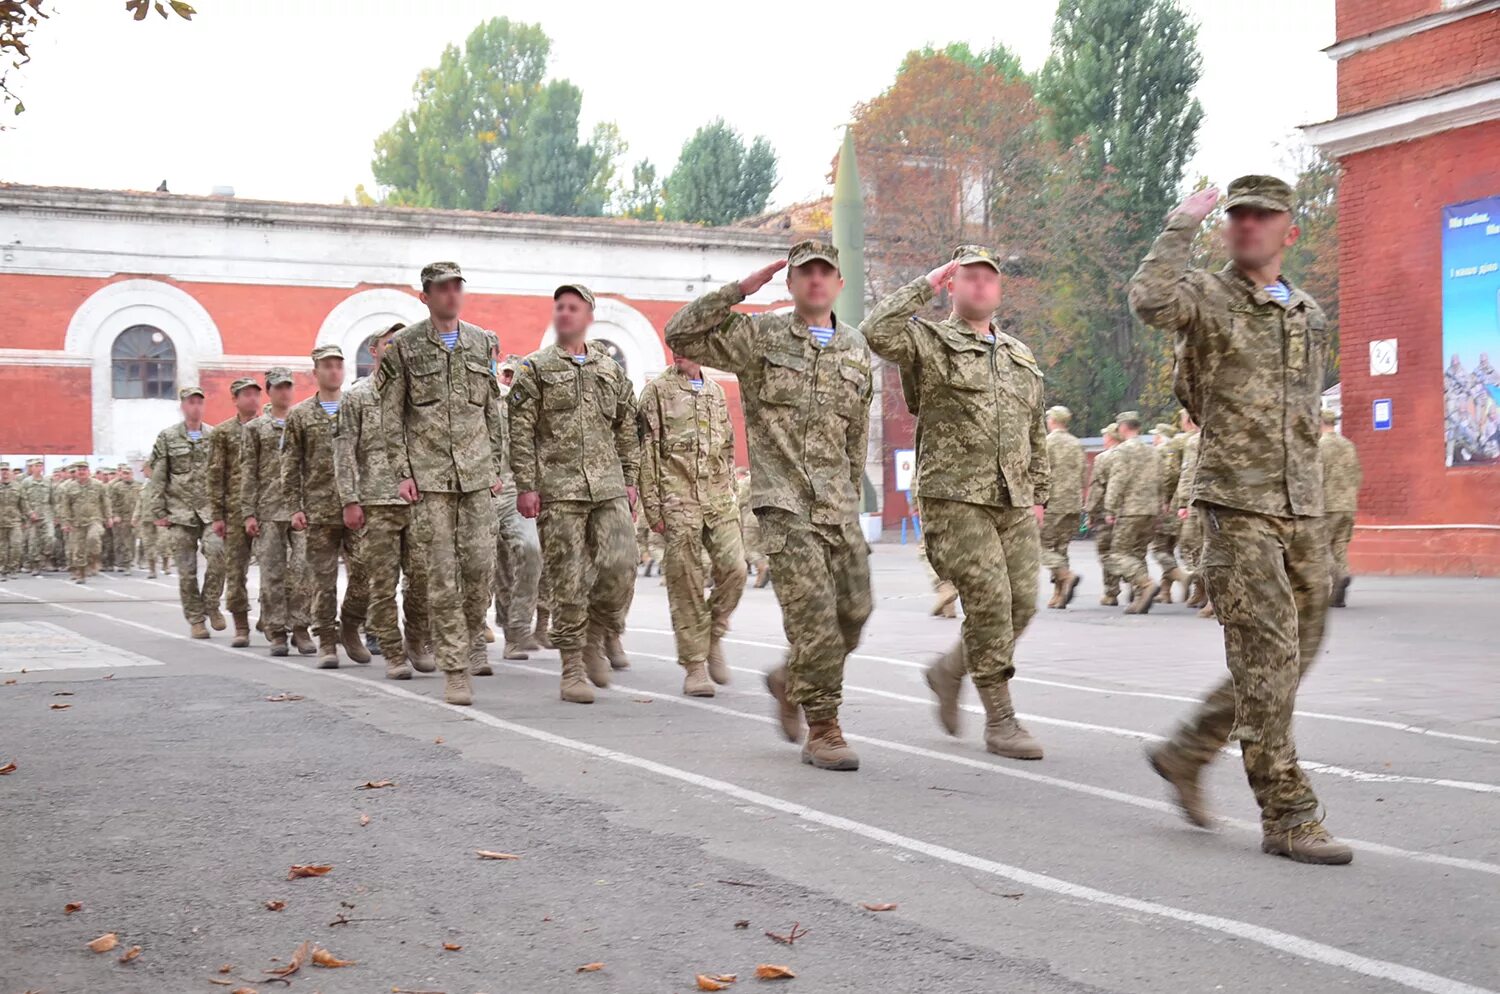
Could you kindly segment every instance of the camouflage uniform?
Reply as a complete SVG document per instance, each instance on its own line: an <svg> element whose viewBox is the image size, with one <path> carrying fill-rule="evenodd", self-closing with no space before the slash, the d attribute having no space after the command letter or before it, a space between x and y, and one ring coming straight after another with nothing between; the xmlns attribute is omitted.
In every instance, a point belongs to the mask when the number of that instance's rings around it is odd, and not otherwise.
<svg viewBox="0 0 1500 994"><path fill-rule="evenodd" d="M390 341L374 380L381 404L382 428L392 445L388 452L396 480L413 479L420 493L417 515L431 540L427 562L429 573L429 617L439 665L446 673L466 674L474 652L484 653L485 616L492 592L495 520L491 490L499 478L504 439L498 385L490 369L489 341L484 331L461 321L455 346L450 352L428 318L402 330Z"/></svg>
<svg viewBox="0 0 1500 994"><path fill-rule="evenodd" d="M496 521L495 613L497 622L505 632L506 649L526 647L531 641L533 617L537 609L542 568L541 544L536 521L522 516L517 507L518 492L510 459L508 398L509 388L502 388L502 410L501 424L505 440L502 452L501 471L502 489L493 499Z"/></svg>
<svg viewBox="0 0 1500 994"><path fill-rule="evenodd" d="M1053 583L1058 583L1070 575L1068 552L1070 542L1078 533L1082 510L1084 455L1081 442L1064 427L1049 432L1044 439L1050 483L1041 532L1042 565L1049 569Z"/></svg>
<svg viewBox="0 0 1500 994"><path fill-rule="evenodd" d="M20 481L7 480L0 483L0 578L7 578L21 570L25 552L25 516ZM11 468L5 463L0 463L0 471L7 471Z"/></svg>
<svg viewBox="0 0 1500 994"><path fill-rule="evenodd" d="M398 478L390 448L390 435L383 422L380 400L371 377L358 380L342 397L333 447L337 500L341 507L356 503L364 509L365 525L360 544L360 557L368 578L368 628L376 637L388 667L399 667L406 659L406 645L423 648L430 639L426 548L431 542L421 515L397 495ZM405 635L398 626L396 596L399 579Z"/></svg>
<svg viewBox="0 0 1500 994"><path fill-rule="evenodd" d="M145 557L149 577L156 577L158 562L165 568L170 558L164 540L167 531L158 527L152 517L155 498L155 489L154 481L148 478L143 482L137 505L135 520L136 531L139 536L142 553Z"/></svg>
<svg viewBox="0 0 1500 994"><path fill-rule="evenodd" d="M663 536L652 531L647 521L643 518L636 523L635 535L638 555L638 564L646 565L645 575L650 576L654 568L659 568L664 560L667 543Z"/></svg>
<svg viewBox="0 0 1500 994"><path fill-rule="evenodd" d="M550 640L559 650L583 649L592 629L606 638L621 635L633 591L635 550L626 488L635 486L639 456L635 396L624 370L599 345L590 342L582 363L555 344L525 358L507 400L512 464L517 492L539 492L542 504L538 521L546 575L552 599Z"/></svg>
<svg viewBox="0 0 1500 994"><path fill-rule="evenodd" d="M748 472L736 485L736 502L741 520L742 542L748 569L756 574L756 587L764 587L767 576L768 559L761 547L758 521L752 509L752 482Z"/></svg>
<svg viewBox="0 0 1500 994"><path fill-rule="evenodd" d="M284 499L281 465L285 454L285 419L278 420L268 412L245 424L241 450L240 494L236 524L242 531L247 520L255 517L260 533L255 545L259 577L260 617L265 634L271 639L294 628L305 628L311 624L311 583L306 556L306 531L293 531L290 526L291 511ZM291 377L285 370L268 371L267 388L280 381L277 376Z"/></svg>
<svg viewBox="0 0 1500 994"><path fill-rule="evenodd" d="M1329 595L1328 556L1318 444L1318 417L1329 336L1325 314L1305 292L1289 286L1289 302L1281 304L1229 264L1214 274L1188 268L1198 221L1184 213L1173 213L1130 283L1132 309L1145 323L1175 332L1174 392L1203 431L1190 499L1204 513L1207 536L1201 567L1224 635L1230 678L1213 691L1162 752L1167 761L1197 770L1212 760L1229 738L1240 742L1246 775L1260 805L1266 834L1282 833L1319 819L1317 798L1296 757L1291 724L1297 687L1321 644ZM1288 209L1292 191L1279 185L1279 210ZM1234 204L1243 180L1230 186L1230 206Z"/></svg>
<svg viewBox="0 0 1500 994"><path fill-rule="evenodd" d="M225 608L235 615L248 613L247 575L251 551L251 540L234 514L241 493L243 450L247 421L243 422L236 415L214 426L210 450L208 493L213 520L225 522ZM253 380L237 380L232 386L232 393L245 388L245 384L255 385Z"/></svg>
<svg viewBox="0 0 1500 994"><path fill-rule="evenodd" d="M1160 460L1143 435L1126 440L1114 449L1104 510L1106 515L1115 519L1111 548L1111 570L1139 592L1152 585L1146 557L1151 535L1161 508Z"/></svg>
<svg viewBox="0 0 1500 994"><path fill-rule="evenodd" d="M1329 542L1330 578L1334 604L1342 607L1349 574L1347 551L1353 532L1358 493L1362 480L1362 470L1354 443L1336 431L1327 431L1319 439L1318 448L1323 477L1325 519Z"/></svg>
<svg viewBox="0 0 1500 994"><path fill-rule="evenodd" d="M200 440L191 439L184 423L179 422L159 433L152 450L152 515L154 520L168 519L170 532L168 539L175 554L179 575L179 594L185 618L192 625L201 624L208 613L216 613L224 583L224 544L209 527L214 519L207 490L212 431L208 425L202 425ZM200 546L207 563L200 587L197 569ZM197 388L183 388L183 396Z"/></svg>
<svg viewBox="0 0 1500 994"><path fill-rule="evenodd" d="M112 527L115 552L115 568L121 570L127 570L135 566L136 550L135 522L137 518L142 486L139 481L122 475L110 484L112 516L117 521ZM128 467L121 467L122 474Z"/></svg>
<svg viewBox="0 0 1500 994"><path fill-rule="evenodd" d="M710 644L719 640L728 629L729 619L744 592L746 567L733 482L734 432L722 387L705 375L700 389L673 366L645 386L638 405L642 439L640 481L642 518L649 528L664 524L667 547L663 569L680 665L707 661ZM711 564L713 590L705 600L706 576L701 565L705 551Z"/></svg>
<svg viewBox="0 0 1500 994"><path fill-rule="evenodd" d="M1187 435L1183 448L1181 466L1171 503L1173 514L1184 508L1190 513L1184 518L1180 518L1179 559L1188 576L1190 590L1202 583L1200 568L1204 539L1202 511L1192 505L1189 499L1201 445L1201 432L1195 430ZM1197 600L1203 600L1202 595L1195 595Z"/></svg>
<svg viewBox="0 0 1500 994"><path fill-rule="evenodd" d="M98 573L102 555L102 537L106 523L111 516L110 498L106 485L91 477L87 480L75 480L64 490L62 503L58 511L58 521L68 532L69 564L75 578L80 580L86 575Z"/></svg>
<svg viewBox="0 0 1500 994"><path fill-rule="evenodd" d="M1171 430L1170 426L1158 425L1155 431L1166 436L1165 440L1153 448L1159 462L1158 478L1161 486L1158 511L1149 545L1150 556L1162 573L1162 595L1159 599L1170 602L1171 583L1184 579L1176 552L1180 531L1180 520L1171 506L1181 471L1186 434L1168 434Z"/></svg>
<svg viewBox="0 0 1500 994"><path fill-rule="evenodd" d="M1092 464L1087 504L1088 517L1090 530L1094 537L1101 569L1103 590L1100 600L1101 604L1108 606L1116 606L1122 580L1113 569L1113 546L1114 526L1108 520L1105 508L1110 476L1110 469L1118 444L1102 451L1096 455ZM1112 424L1103 431L1106 438L1119 439L1113 434L1117 427Z"/></svg>
<svg viewBox="0 0 1500 994"><path fill-rule="evenodd" d="M54 489L52 483L44 477L35 478L28 475L21 483L24 510L26 514L26 567L34 573L40 574L44 564L50 567L56 567L54 555Z"/></svg>
<svg viewBox="0 0 1500 994"><path fill-rule="evenodd" d="M962 641L967 671L980 690L1006 683L1014 674L1014 645L1036 612L1040 546L1033 505L1049 503L1048 448L1042 418L1043 376L1029 348L991 326L992 344L955 315L938 322L915 315L935 296L931 284L922 276L878 303L862 327L873 351L901 368L903 393L917 418L916 449L924 539L936 573L956 585L965 612ZM1072 498L1076 502L1079 482L1074 480Z"/></svg>

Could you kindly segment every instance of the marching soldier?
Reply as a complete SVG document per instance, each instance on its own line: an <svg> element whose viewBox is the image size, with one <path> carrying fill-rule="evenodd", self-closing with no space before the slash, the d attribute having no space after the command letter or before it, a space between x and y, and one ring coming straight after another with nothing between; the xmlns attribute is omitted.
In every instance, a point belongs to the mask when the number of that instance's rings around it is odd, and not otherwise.
<svg viewBox="0 0 1500 994"><path fill-rule="evenodd" d="M22 489L18 478L19 470L13 472L8 462L0 462L0 582L6 582L12 575L21 571L25 552L25 515Z"/></svg>
<svg viewBox="0 0 1500 994"><path fill-rule="evenodd" d="M352 661L363 665L372 661L359 632L366 619L369 585L361 550L361 533L346 522L335 479L334 442L343 395L344 359L340 346L328 344L312 350L317 392L289 410L285 430L285 451L281 461L282 489L293 531L306 532L306 554L312 593L312 613L319 654L318 668L338 668L340 643ZM341 605L336 594L341 554L347 570L345 594Z"/></svg>
<svg viewBox="0 0 1500 994"><path fill-rule="evenodd" d="M992 249L962 244L949 261L879 302L862 327L872 351L900 367L905 395L917 418L916 447L924 537L934 570L957 587L965 615L960 643L926 671L926 680L937 698L939 721L950 735L958 734L962 680L967 670L986 712L985 739L987 751L1010 759L1042 759L1042 746L1017 720L1010 692L1015 644L1035 614L1040 550L1038 523L1049 500L1049 456L1043 426L1043 376L1029 348L997 328L993 317L1001 299L1001 269ZM939 322L917 315L945 287L952 299L952 313Z"/></svg>
<svg viewBox="0 0 1500 994"><path fill-rule="evenodd" d="M156 578L159 564L163 573L170 573L170 554L167 530L156 527L154 516L155 488L152 473L152 464L148 460L142 468L144 479L137 504L135 527L137 533L141 538L141 549L147 560L148 578Z"/></svg>
<svg viewBox="0 0 1500 994"><path fill-rule="evenodd" d="M1331 837L1321 823L1318 798L1298 761L1291 728L1297 687L1321 645L1330 587L1317 423L1329 335L1326 317L1315 301L1280 275L1283 254L1297 239L1291 186L1272 176L1244 176L1229 184L1226 235L1231 261L1215 274L1188 268L1194 236L1219 199L1216 188L1196 192L1175 209L1130 284L1130 302L1141 321L1176 333L1174 391L1204 431L1190 499L1205 515L1206 540L1202 568L1224 637L1229 675L1167 743L1151 753L1152 768L1172 785L1187 818L1200 826L1210 821L1200 784L1201 772L1232 736L1239 741L1246 775L1261 809L1262 851L1309 863L1349 863L1353 850Z"/></svg>
<svg viewBox="0 0 1500 994"><path fill-rule="evenodd" d="M26 521L26 568L35 576L40 576L44 567L49 568L56 566L53 557L54 508L53 485L44 475L44 459L29 459L26 465L26 476L20 485Z"/></svg>
<svg viewBox="0 0 1500 994"><path fill-rule="evenodd" d="M59 515L59 520L68 539L70 565L74 583L83 584L86 577L96 575L100 569L104 528L111 515L110 498L106 486L93 478L88 463L81 461L75 464L75 478L64 492Z"/></svg>
<svg viewBox="0 0 1500 994"><path fill-rule="evenodd" d="M430 532L428 597L431 631L437 645L437 664L444 672L446 702L458 705L473 704L470 665L485 658L485 616L492 591L495 523L491 496L500 490L504 429L497 382L491 370L488 343L484 331L460 320L464 279L457 263L439 262L426 265L421 272L422 298L431 316L399 332L387 347L373 384L381 399L382 428L395 443L390 451L399 497L408 504L422 502L419 512Z"/></svg>
<svg viewBox="0 0 1500 994"><path fill-rule="evenodd" d="M1181 567L1176 550L1179 539L1181 523L1171 505L1181 472L1183 446L1188 436L1170 424L1158 423L1151 433L1154 439L1154 451L1160 463L1158 477L1161 487L1160 508L1156 517L1148 549L1152 559L1162 572L1155 603L1172 604L1174 583L1183 584L1183 598L1187 599L1188 578Z"/></svg>
<svg viewBox="0 0 1500 994"><path fill-rule="evenodd" d="M1350 584L1347 550L1352 536L1359 489L1362 481L1362 471L1358 454L1353 443L1337 431L1338 416L1336 411L1324 409L1320 412L1322 433L1318 445L1323 475L1325 519L1328 530L1331 580L1331 607L1345 608L1347 590Z"/></svg>
<svg viewBox="0 0 1500 994"><path fill-rule="evenodd" d="M838 321L831 307L843 285L836 247L811 240L795 243L787 257L698 298L668 320L665 341L674 354L738 375L753 474L752 506L759 523L761 548L769 555L789 647L788 660L766 677L784 734L793 742L801 738L804 715L808 726L801 760L822 769L856 770L860 760L843 737L838 719L846 657L857 647L872 606L868 551L858 520L872 390L870 350L859 330ZM731 309L764 286L784 267L793 312L749 315Z"/></svg>
<svg viewBox="0 0 1500 994"><path fill-rule="evenodd" d="M1179 542L1179 558L1187 578L1187 606L1200 609L1200 617L1213 617L1213 612L1200 568L1204 538L1202 514L1189 502L1201 444L1201 433L1185 409L1181 414L1185 440L1183 444L1181 467L1171 503L1171 508L1181 523Z"/></svg>
<svg viewBox="0 0 1500 994"><path fill-rule="evenodd" d="M1152 531L1161 508L1160 462L1149 443L1141 435L1141 417L1136 411L1119 413L1116 420L1117 430L1122 440L1112 459L1105 503L1106 518L1113 527L1111 543L1111 570L1131 586L1131 599L1125 614L1143 614L1149 612L1158 588L1152 581L1146 559Z"/></svg>
<svg viewBox="0 0 1500 994"><path fill-rule="evenodd" d="M170 529L168 540L177 560L180 601L193 638L204 639L211 637L204 623L206 618L215 630L222 631L227 626L218 606L224 582L224 544L210 527L213 517L208 494L208 466L210 459L211 429L202 422L205 395L201 388L193 386L178 390L183 421L161 431L154 444L151 458L153 486L151 513L158 529ZM200 547L207 562L201 585L198 576L198 558Z"/></svg>
<svg viewBox="0 0 1500 994"><path fill-rule="evenodd" d="M754 588L759 589L765 587L771 580L769 560L760 546L759 524L752 508L752 491L751 472L747 467L737 472L736 503L741 516L742 538L748 571L755 575Z"/></svg>
<svg viewBox="0 0 1500 994"><path fill-rule="evenodd" d="M133 470L129 464L123 463L117 467L115 479L110 485L113 542L115 551L115 570L128 573L135 565L136 553L136 537L134 523L137 517L141 490L141 484L133 478Z"/></svg>
<svg viewBox="0 0 1500 994"><path fill-rule="evenodd" d="M1105 511L1109 477L1109 467L1120 441L1117 424L1112 422L1102 430L1103 449L1093 460L1088 495L1088 517L1090 529L1095 538L1096 552L1100 563L1103 589L1100 599L1101 606L1118 606L1121 578L1113 571L1112 549L1114 528Z"/></svg>
<svg viewBox="0 0 1500 994"><path fill-rule="evenodd" d="M241 491L242 456L246 425L260 415L261 387L249 377L234 380L230 387L237 413L213 428L208 485L213 532L225 542L226 604L234 624L232 647L247 647L251 644L248 612L247 575L251 549L251 538L234 515Z"/></svg>
<svg viewBox="0 0 1500 994"><path fill-rule="evenodd" d="M734 435L723 388L703 374L700 364L679 356L663 374L646 385L638 402L642 438L640 487L643 519L654 534L664 536L667 548L663 569L680 664L685 668L683 691L687 696L712 697L717 684L729 683L730 676L721 641L746 585L746 567L733 484ZM705 598L706 577L702 565L705 550L711 564L713 591Z"/></svg>
<svg viewBox="0 0 1500 994"><path fill-rule="evenodd" d="M598 345L584 340L593 318L595 297L579 284L565 284L555 289L553 319L558 342L525 358L507 400L511 450L520 514L538 521L552 609L550 639L562 655L561 697L573 703L591 703L595 696L589 684L608 686L611 668L629 668L620 640L634 584L631 509L636 505L639 450L634 392L624 370Z"/></svg>
<svg viewBox="0 0 1500 994"><path fill-rule="evenodd" d="M537 610L539 584L542 570L541 546L536 522L519 514L514 473L511 467L507 410L501 424L506 430L506 443L501 467L502 489L493 498L496 515L495 611L497 624L502 628L504 637L503 658L510 660L526 660L530 653L543 647L532 628L533 617ZM502 405L506 405L521 359L513 354L499 364L499 389Z"/></svg>
<svg viewBox="0 0 1500 994"><path fill-rule="evenodd" d="M1070 567L1068 555L1070 542L1078 533L1082 510L1084 455L1081 442L1067 430L1073 416L1069 409L1059 405L1046 411L1047 434L1045 444L1051 483L1042 523L1042 564L1050 570L1054 589L1047 607L1061 609L1068 606L1081 579Z"/></svg>

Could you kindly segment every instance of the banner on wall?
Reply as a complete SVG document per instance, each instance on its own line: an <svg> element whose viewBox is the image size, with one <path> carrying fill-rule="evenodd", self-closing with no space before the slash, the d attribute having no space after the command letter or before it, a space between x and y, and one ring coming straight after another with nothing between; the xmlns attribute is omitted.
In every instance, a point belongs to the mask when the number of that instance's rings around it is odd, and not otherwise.
<svg viewBox="0 0 1500 994"><path fill-rule="evenodd" d="M1500 359L1500 195L1442 208L1442 293L1446 466L1500 465L1500 375L1493 364Z"/></svg>

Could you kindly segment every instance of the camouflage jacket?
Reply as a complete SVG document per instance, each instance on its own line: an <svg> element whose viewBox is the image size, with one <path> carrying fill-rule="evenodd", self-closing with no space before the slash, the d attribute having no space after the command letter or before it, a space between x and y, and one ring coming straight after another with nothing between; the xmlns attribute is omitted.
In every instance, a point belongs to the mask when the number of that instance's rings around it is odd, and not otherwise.
<svg viewBox="0 0 1500 994"><path fill-rule="evenodd" d="M45 478L39 479L28 476L20 484L23 511L30 521L30 515L35 514L42 521L50 520L54 514L54 488L52 483Z"/></svg>
<svg viewBox="0 0 1500 994"><path fill-rule="evenodd" d="M835 319L836 333L826 347L819 347L810 336L805 322L793 313L748 315L730 309L745 298L737 281L699 297L672 317L665 328L668 347L675 353L738 376L753 478L752 508L777 507L809 518L816 523L845 525L856 520L860 510L872 392L871 353L860 331Z"/></svg>
<svg viewBox="0 0 1500 994"><path fill-rule="evenodd" d="M91 478L87 482L74 480L65 490L57 518L59 524L74 527L85 527L96 524L104 525L113 514L107 485Z"/></svg>
<svg viewBox="0 0 1500 994"><path fill-rule="evenodd" d="M633 387L623 369L597 344L589 342L583 364L556 345L539 350L523 361L505 403L509 420L510 465L518 492L539 492L543 503L558 500L601 501L625 496L625 488L636 484L640 448Z"/></svg>
<svg viewBox="0 0 1500 994"><path fill-rule="evenodd" d="M0 528L12 528L19 527L28 520L24 511L21 485L19 481L7 481L0 484Z"/></svg>
<svg viewBox="0 0 1500 994"><path fill-rule="evenodd" d="M241 422L237 415L214 426L210 454L208 481L209 501L214 520L233 520L241 488L243 444L247 422Z"/></svg>
<svg viewBox="0 0 1500 994"><path fill-rule="evenodd" d="M238 508L238 520L242 522L252 516L263 522L288 522L291 514L285 502L281 469L285 448L285 419L279 423L267 412L245 424L241 450L241 485Z"/></svg>
<svg viewBox="0 0 1500 994"><path fill-rule="evenodd" d="M1118 445L1113 448L1105 449L1096 455L1093 461L1087 498L1087 509L1092 519L1102 518L1105 513L1105 507L1110 477L1110 468L1114 460Z"/></svg>
<svg viewBox="0 0 1500 994"><path fill-rule="evenodd" d="M484 331L461 321L456 346L450 353L427 318L399 332L391 341L373 380L381 402L381 427L389 440L390 469L398 479L412 478L421 492L468 493L492 488L499 476L503 442L498 385L489 367L489 341Z"/></svg>
<svg viewBox="0 0 1500 994"><path fill-rule="evenodd" d="M1145 323L1175 332L1174 392L1201 428L1202 442L1191 499L1278 517L1321 515L1324 495L1316 443L1320 432L1319 410L1329 335L1326 317L1313 299L1300 289L1291 288L1288 304L1281 304L1229 265L1214 274L1187 268L1198 223L1183 213L1173 213L1130 283L1129 296L1134 311Z"/></svg>
<svg viewBox="0 0 1500 994"><path fill-rule="evenodd" d="M1187 436L1182 448L1182 456L1180 468L1172 498L1169 505L1173 511L1189 506L1194 474L1198 463L1201 444L1201 432L1195 431Z"/></svg>
<svg viewBox="0 0 1500 994"><path fill-rule="evenodd" d="M1183 459L1183 449L1188 437L1186 433L1179 433L1155 447L1161 464L1160 481L1162 488L1162 505L1170 505L1174 497L1181 474Z"/></svg>
<svg viewBox="0 0 1500 994"><path fill-rule="evenodd" d="M1048 498L1046 506L1049 513L1060 515L1081 513L1082 508L1083 477L1085 460L1082 445L1076 437L1064 429L1049 432L1045 437L1045 450L1048 461L1050 482Z"/></svg>
<svg viewBox="0 0 1500 994"><path fill-rule="evenodd" d="M932 285L922 276L879 302L860 328L874 352L900 367L904 392L916 418L917 471L923 496L995 506L1028 506L1049 502L1049 471L1042 414L1042 374L1030 350L1019 341L997 330L993 347L980 339L966 323L951 317L938 323L915 315L933 297Z"/></svg>
<svg viewBox="0 0 1500 994"><path fill-rule="evenodd" d="M1355 445L1349 439L1335 431L1324 432L1319 440L1319 452L1323 476L1324 510L1329 513L1354 513L1357 508L1357 499L1362 480L1362 471Z"/></svg>
<svg viewBox="0 0 1500 994"><path fill-rule="evenodd" d="M149 526L154 527L153 511L155 488L152 480L148 478L143 481L132 524L139 528Z"/></svg>
<svg viewBox="0 0 1500 994"><path fill-rule="evenodd" d="M152 520L167 519L173 524L189 526L208 525L214 521L208 494L208 473L212 435L212 428L206 424L202 426L200 441L191 440L182 421L160 432L154 445L151 458L154 489L151 508Z"/></svg>
<svg viewBox="0 0 1500 994"><path fill-rule="evenodd" d="M317 393L292 407L288 413L281 470L283 497L288 516L300 512L306 514L309 525L342 525L342 505L336 488L334 472L334 439L338 424L338 415L330 415L322 408Z"/></svg>
<svg viewBox="0 0 1500 994"><path fill-rule="evenodd" d="M114 481L108 485L111 499L111 516L125 522L134 522L137 517L142 488L142 484L133 478L128 480L122 479Z"/></svg>
<svg viewBox="0 0 1500 994"><path fill-rule="evenodd" d="M1149 515L1154 516L1162 511L1160 475L1162 463L1153 447L1140 435L1122 442L1117 446L1112 460L1104 509L1109 516L1118 517Z"/></svg>
<svg viewBox="0 0 1500 994"><path fill-rule="evenodd" d="M401 505L405 503L396 495L400 478L395 469L395 454L388 449L388 435L383 429L381 403L371 378L363 378L344 393L338 416L337 431L334 439L335 477L340 505Z"/></svg>
<svg viewBox="0 0 1500 994"><path fill-rule="evenodd" d="M734 432L722 386L704 375L701 390L695 390L687 377L671 366L644 387L638 407L641 437L640 486L643 517L650 527L677 515L687 515L695 524L707 517L717 519L736 515L735 486L733 478Z"/></svg>

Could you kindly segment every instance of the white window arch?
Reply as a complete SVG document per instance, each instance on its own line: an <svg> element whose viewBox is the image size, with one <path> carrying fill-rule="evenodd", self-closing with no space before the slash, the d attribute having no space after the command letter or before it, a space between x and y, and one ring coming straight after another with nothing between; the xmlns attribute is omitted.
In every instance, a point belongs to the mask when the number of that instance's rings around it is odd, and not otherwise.
<svg viewBox="0 0 1500 994"><path fill-rule="evenodd" d="M666 354L661 337L648 318L636 309L614 298L596 298L593 323L588 332L588 339L608 343L613 346L637 393L667 366ZM549 325L541 340L540 347L547 347L556 341L555 329Z"/></svg>
<svg viewBox="0 0 1500 994"><path fill-rule="evenodd" d="M377 288L358 292L346 298L333 308L324 320L310 349L327 344L338 344L345 356L346 386L353 383L360 362L360 351L369 338L398 322L411 324L429 317L426 307L415 295L390 288Z"/></svg>

